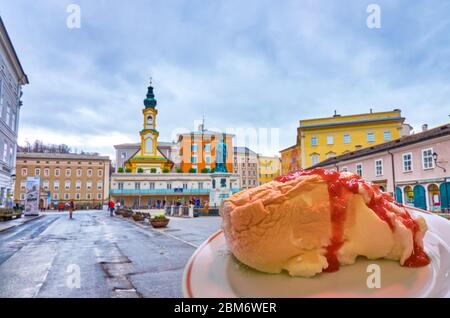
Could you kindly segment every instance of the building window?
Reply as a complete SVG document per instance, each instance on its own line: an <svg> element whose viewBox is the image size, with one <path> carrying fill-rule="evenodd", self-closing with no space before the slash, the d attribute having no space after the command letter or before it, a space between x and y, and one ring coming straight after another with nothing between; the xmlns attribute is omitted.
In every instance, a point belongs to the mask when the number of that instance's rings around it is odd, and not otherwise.
<svg viewBox="0 0 450 318"><path fill-rule="evenodd" d="M206 152L210 152L211 150L211 144L205 144L204 147L204 151Z"/></svg>
<svg viewBox="0 0 450 318"><path fill-rule="evenodd" d="M53 195L53 199L56 200L58 200L59 196L58 197L58 193L54 193Z"/></svg>
<svg viewBox="0 0 450 318"><path fill-rule="evenodd" d="M97 182L97 188L98 190L102 190L103 188L103 182L99 181L101 182Z"/></svg>
<svg viewBox="0 0 450 318"><path fill-rule="evenodd" d="M88 169L87 172L87 176L92 176L92 169Z"/></svg>
<svg viewBox="0 0 450 318"><path fill-rule="evenodd" d="M150 182L149 184L149 188L150 190L154 190L155 188L155 183L154 182Z"/></svg>
<svg viewBox="0 0 450 318"><path fill-rule="evenodd" d="M346 167L342 167L342 170L340 171L344 172L348 172L348 168Z"/></svg>
<svg viewBox="0 0 450 318"><path fill-rule="evenodd" d="M35 176L40 176L40 168L36 168L35 171Z"/></svg>
<svg viewBox="0 0 450 318"><path fill-rule="evenodd" d="M27 168L22 168L22 176L27 176Z"/></svg>
<svg viewBox="0 0 450 318"><path fill-rule="evenodd" d="M197 162L197 157L196 156L192 156L191 158L191 162L192 164L196 164Z"/></svg>
<svg viewBox="0 0 450 318"><path fill-rule="evenodd" d="M77 177L80 177L82 174L82 169L77 169L76 173Z"/></svg>
<svg viewBox="0 0 450 318"><path fill-rule="evenodd" d="M47 180L43 181L43 186L44 190L48 190L49 188L49 182L50 181Z"/></svg>
<svg viewBox="0 0 450 318"><path fill-rule="evenodd" d="M60 176L60 169L58 168L56 169L55 170L55 176Z"/></svg>
<svg viewBox="0 0 450 318"><path fill-rule="evenodd" d="M211 162L211 157L210 156L206 156L205 159L206 164L210 164Z"/></svg>
<svg viewBox="0 0 450 318"><path fill-rule="evenodd" d="M427 149L422 150L422 161L423 169L429 169L434 168L433 155L433 149L431 148Z"/></svg>
<svg viewBox="0 0 450 318"><path fill-rule="evenodd" d="M47 168L45 168L44 171L44 176L48 177L50 174L50 170Z"/></svg>
<svg viewBox="0 0 450 318"><path fill-rule="evenodd" d="M123 190L124 186L123 182L118 182L118 188L119 190Z"/></svg>
<svg viewBox="0 0 450 318"><path fill-rule="evenodd" d="M315 165L319 163L319 156L318 154L315 154L311 155L312 166L313 165Z"/></svg>
<svg viewBox="0 0 450 318"><path fill-rule="evenodd" d="M86 187L88 190L92 189L92 182L91 181L87 181L86 183Z"/></svg>
<svg viewBox="0 0 450 318"><path fill-rule="evenodd" d="M141 186L140 188L140 182L135 182L134 186L135 184L135 190L140 190Z"/></svg>
<svg viewBox="0 0 450 318"><path fill-rule="evenodd" d="M24 181L23 180L20 184L21 189L24 190L26 189L26 182Z"/></svg>
<svg viewBox="0 0 450 318"><path fill-rule="evenodd" d="M402 155L403 161L403 172L408 172L412 171L412 153L407 153Z"/></svg>
<svg viewBox="0 0 450 318"><path fill-rule="evenodd" d="M183 183L183 188L184 190L188 189L188 184L187 183Z"/></svg>
<svg viewBox="0 0 450 318"><path fill-rule="evenodd" d="M71 176L71 169L66 169L65 173L66 171L66 176L69 177Z"/></svg>
<svg viewBox="0 0 450 318"><path fill-rule="evenodd" d="M198 187L198 189L202 190L203 188L203 182L199 182Z"/></svg>
<svg viewBox="0 0 450 318"><path fill-rule="evenodd" d="M65 193L64 195L64 199L67 200L71 199L70 198L70 194L69 193Z"/></svg>
<svg viewBox="0 0 450 318"><path fill-rule="evenodd" d="M390 131L386 131L383 133L384 141L390 141L391 139L391 133Z"/></svg>
<svg viewBox="0 0 450 318"><path fill-rule="evenodd" d="M66 190L70 189L70 182L71 181L67 180L65 182L65 188Z"/></svg>
<svg viewBox="0 0 450 318"><path fill-rule="evenodd" d="M226 179L225 178L221 178L220 183L221 187L224 188L226 187Z"/></svg>
<svg viewBox="0 0 450 318"><path fill-rule="evenodd" d="M76 193L76 199L79 200L80 200L81 196L80 193Z"/></svg>
<svg viewBox="0 0 450 318"><path fill-rule="evenodd" d="M373 142L375 141L375 137L373 132L369 132L368 134L367 132L367 142Z"/></svg>
<svg viewBox="0 0 450 318"><path fill-rule="evenodd" d="M98 171L98 176L101 177L103 176L103 171L104 170L100 169Z"/></svg>
<svg viewBox="0 0 450 318"><path fill-rule="evenodd" d="M23 200L25 200L25 193L21 193L20 195L20 199Z"/></svg>
<svg viewBox="0 0 450 318"><path fill-rule="evenodd" d="M81 182L82 181L78 180L76 182L76 189L79 190L81 189Z"/></svg>
<svg viewBox="0 0 450 318"><path fill-rule="evenodd" d="M311 146L317 146L318 145L317 138L318 137L311 137Z"/></svg>
<svg viewBox="0 0 450 318"><path fill-rule="evenodd" d="M126 159L127 157L127 152L121 152L121 159Z"/></svg>
<svg viewBox="0 0 450 318"><path fill-rule="evenodd" d="M102 199L102 194L100 193L97 194L97 199L100 200Z"/></svg>
<svg viewBox="0 0 450 318"><path fill-rule="evenodd" d="M92 196L91 193L87 193L86 195L86 199L89 200L91 200Z"/></svg>
<svg viewBox="0 0 450 318"><path fill-rule="evenodd" d="M361 177L363 176L362 165L361 163L357 164L356 165L356 174Z"/></svg>
<svg viewBox="0 0 450 318"><path fill-rule="evenodd" d="M327 136L327 145L333 145L334 143L334 138L331 134L331 136Z"/></svg>
<svg viewBox="0 0 450 318"><path fill-rule="evenodd" d="M349 144L351 141L350 135L348 134L344 134L343 139L344 144Z"/></svg>
<svg viewBox="0 0 450 318"><path fill-rule="evenodd" d="M375 160L375 175L378 176L382 176L383 174L383 163L382 159L377 159L379 160Z"/></svg>
<svg viewBox="0 0 450 318"><path fill-rule="evenodd" d="M198 148L196 144L192 144L194 145L191 145L191 152L196 152Z"/></svg>
<svg viewBox="0 0 450 318"><path fill-rule="evenodd" d="M59 181L54 181L54 190L58 191L59 189Z"/></svg>
<svg viewBox="0 0 450 318"><path fill-rule="evenodd" d="M167 183L167 189L170 190L172 189L172 184L171 183Z"/></svg>

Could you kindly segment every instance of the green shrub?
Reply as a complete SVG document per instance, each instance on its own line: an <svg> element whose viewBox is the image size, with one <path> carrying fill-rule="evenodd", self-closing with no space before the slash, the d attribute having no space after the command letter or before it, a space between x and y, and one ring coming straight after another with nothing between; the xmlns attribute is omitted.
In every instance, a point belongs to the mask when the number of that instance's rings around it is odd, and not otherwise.
<svg viewBox="0 0 450 318"><path fill-rule="evenodd" d="M198 171L196 169L192 168L190 168L189 171L189 173L195 173Z"/></svg>
<svg viewBox="0 0 450 318"><path fill-rule="evenodd" d="M210 169L206 168L204 168L200 171L203 173L209 173L210 171Z"/></svg>
<svg viewBox="0 0 450 318"><path fill-rule="evenodd" d="M155 168L151 168L150 172L152 173L156 173L157 171L157 169Z"/></svg>
<svg viewBox="0 0 450 318"><path fill-rule="evenodd" d="M132 171L132 169L130 168L126 168L125 171L127 173L131 173Z"/></svg>
<svg viewBox="0 0 450 318"><path fill-rule="evenodd" d="M145 171L141 168L138 168L137 172L139 173L143 173Z"/></svg>
<svg viewBox="0 0 450 318"><path fill-rule="evenodd" d="M119 167L118 169L118 173L123 173L124 172L124 168L123 167Z"/></svg>
<svg viewBox="0 0 450 318"><path fill-rule="evenodd" d="M176 171L178 173L182 173L183 172L181 168L177 168Z"/></svg>
<svg viewBox="0 0 450 318"><path fill-rule="evenodd" d="M167 168L165 168L161 171L164 173L168 173L171 171Z"/></svg>

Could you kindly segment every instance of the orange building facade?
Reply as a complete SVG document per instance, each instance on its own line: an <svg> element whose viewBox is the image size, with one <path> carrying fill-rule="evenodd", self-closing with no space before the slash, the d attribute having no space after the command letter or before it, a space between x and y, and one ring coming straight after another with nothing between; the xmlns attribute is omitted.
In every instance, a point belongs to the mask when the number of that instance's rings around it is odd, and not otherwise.
<svg viewBox="0 0 450 318"><path fill-rule="evenodd" d="M206 130L201 126L198 131L188 133L179 135L178 140L180 151L180 168L183 173L192 172L214 172L216 165L216 145L222 141L226 146L226 154L225 165L228 173L233 173L233 139L234 135Z"/></svg>
<svg viewBox="0 0 450 318"><path fill-rule="evenodd" d="M299 170L301 167L301 163L300 148L297 144L288 148L284 149L280 151L281 157L281 173L284 174Z"/></svg>

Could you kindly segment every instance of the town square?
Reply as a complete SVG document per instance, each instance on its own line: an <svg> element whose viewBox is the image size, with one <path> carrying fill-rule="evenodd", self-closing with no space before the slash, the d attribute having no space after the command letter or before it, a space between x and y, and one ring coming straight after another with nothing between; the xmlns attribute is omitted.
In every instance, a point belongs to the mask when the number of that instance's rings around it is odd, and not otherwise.
<svg viewBox="0 0 450 318"><path fill-rule="evenodd" d="M437 298L450 298L450 108L447 3L438 0L432 7L423 0L411 5L405 1L370 3L350 1L347 9L329 1L240 2L236 1L147 1L125 2L0 0L0 298ZM276 311L275 303L261 303L254 306L229 307L229 311ZM207 312L217 308L179 303L175 312Z"/></svg>

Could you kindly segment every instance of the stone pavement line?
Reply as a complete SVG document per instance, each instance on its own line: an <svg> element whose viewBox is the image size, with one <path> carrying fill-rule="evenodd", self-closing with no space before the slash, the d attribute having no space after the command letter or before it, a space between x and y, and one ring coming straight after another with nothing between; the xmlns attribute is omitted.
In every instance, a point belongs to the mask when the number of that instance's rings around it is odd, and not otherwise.
<svg viewBox="0 0 450 318"><path fill-rule="evenodd" d="M5 224L1 224L0 222L0 232L2 232L11 229L15 227L20 226L29 222L32 221L36 220L45 216L44 214L39 214L41 215L33 217L26 219L21 219L23 218L18 219L14 219L6 222L12 222L16 221L23 220L22 222L14 222L16 223L9 225L11 226L6 225L3 227L1 226Z"/></svg>
<svg viewBox="0 0 450 318"><path fill-rule="evenodd" d="M145 226L141 224L138 222L132 221L131 219L125 218L122 217L121 219L126 221L130 223L140 227L143 229L150 230L165 235L165 236L176 240L186 244L197 249L200 246L184 240L173 235L169 233L165 232L165 230L158 230L148 226Z"/></svg>

